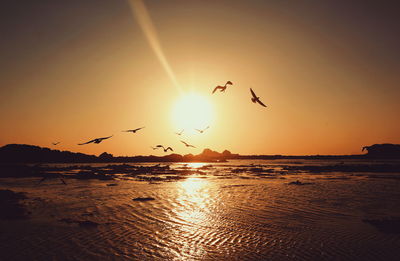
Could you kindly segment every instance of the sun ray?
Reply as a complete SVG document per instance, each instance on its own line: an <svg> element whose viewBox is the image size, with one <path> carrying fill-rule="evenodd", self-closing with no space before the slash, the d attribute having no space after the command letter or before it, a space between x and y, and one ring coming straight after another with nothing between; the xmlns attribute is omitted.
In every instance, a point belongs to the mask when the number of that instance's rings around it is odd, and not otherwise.
<svg viewBox="0 0 400 261"><path fill-rule="evenodd" d="M128 1L136 19L139 24L149 43L151 47L170 79L179 92L182 92L181 88L171 67L162 49L158 36L157 31L153 23L150 15L148 11L146 6L142 0L130 0Z"/></svg>

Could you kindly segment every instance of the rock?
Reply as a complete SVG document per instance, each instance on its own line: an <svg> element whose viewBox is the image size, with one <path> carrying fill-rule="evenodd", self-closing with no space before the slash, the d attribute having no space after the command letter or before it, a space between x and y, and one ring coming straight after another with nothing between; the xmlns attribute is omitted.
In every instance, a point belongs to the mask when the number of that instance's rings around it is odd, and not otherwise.
<svg viewBox="0 0 400 261"><path fill-rule="evenodd" d="M314 183L304 183L298 180L297 181L289 182L288 185L310 185Z"/></svg>
<svg viewBox="0 0 400 261"><path fill-rule="evenodd" d="M139 198L134 198L133 201L148 201L155 200L155 198L149 197L137 197Z"/></svg>

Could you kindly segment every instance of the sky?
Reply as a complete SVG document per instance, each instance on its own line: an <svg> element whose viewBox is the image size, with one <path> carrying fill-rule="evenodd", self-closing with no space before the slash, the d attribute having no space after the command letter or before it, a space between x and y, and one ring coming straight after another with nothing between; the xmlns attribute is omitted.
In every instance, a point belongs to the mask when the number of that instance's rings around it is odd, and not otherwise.
<svg viewBox="0 0 400 261"><path fill-rule="evenodd" d="M173 147L178 154L199 153L205 148L221 151L226 149L239 154L274 154L297 155L326 154L359 154L362 146L378 143L400 143L400 82L400 26L399 5L394 1L243 1L228 0L208 1L134 1L123 0L73 1L18 1L2 1L0 11L0 146L11 143L28 144L92 154L99 154L106 151L115 155L164 155L163 151L150 149L157 144ZM249 88L254 90L268 108L252 103ZM115 135L99 144L76 145L90 139ZM229 80L234 83L223 92L211 93L215 86L224 84ZM146 127L134 134L121 131L140 127ZM197 148L186 148L179 140L193 144ZM192 126L180 136L176 135L185 126ZM202 133L193 130L194 126L200 129L211 127ZM199 105L194 111L189 107L198 101ZM56 147L50 143L60 141Z"/></svg>

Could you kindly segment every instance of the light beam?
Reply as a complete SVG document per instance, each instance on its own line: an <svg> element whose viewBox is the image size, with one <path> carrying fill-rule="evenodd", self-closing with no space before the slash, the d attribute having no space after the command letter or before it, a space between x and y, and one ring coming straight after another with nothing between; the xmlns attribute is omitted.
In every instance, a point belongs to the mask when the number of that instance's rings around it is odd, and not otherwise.
<svg viewBox="0 0 400 261"><path fill-rule="evenodd" d="M178 91L182 91L180 87L173 71L162 49L160 42L158 38L157 33L145 4L142 0L130 0L128 1L136 19L147 39L150 45L167 74L174 85Z"/></svg>

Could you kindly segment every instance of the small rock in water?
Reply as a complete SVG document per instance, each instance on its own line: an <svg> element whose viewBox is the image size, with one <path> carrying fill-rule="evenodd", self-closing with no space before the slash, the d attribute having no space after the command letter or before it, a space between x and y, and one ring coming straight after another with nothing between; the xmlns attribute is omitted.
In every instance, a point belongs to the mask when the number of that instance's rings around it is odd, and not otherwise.
<svg viewBox="0 0 400 261"><path fill-rule="evenodd" d="M101 225L99 223L88 220L77 220L69 218L64 218L59 220L59 221L64 222L69 224L73 224L73 223L77 224L81 227L87 227L85 228L94 227L92 228L99 226L97 225Z"/></svg>
<svg viewBox="0 0 400 261"><path fill-rule="evenodd" d="M310 185L314 183L305 183L307 182L304 183L298 180L296 181L294 181L287 184L290 185Z"/></svg>
<svg viewBox="0 0 400 261"><path fill-rule="evenodd" d="M92 221L87 220L85 221L78 221L79 226L84 227L96 227L100 224Z"/></svg>
<svg viewBox="0 0 400 261"><path fill-rule="evenodd" d="M134 198L133 201L148 201L155 200L155 198L149 197L137 197L139 198Z"/></svg>

